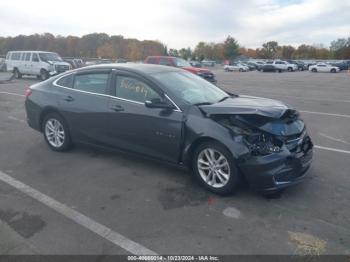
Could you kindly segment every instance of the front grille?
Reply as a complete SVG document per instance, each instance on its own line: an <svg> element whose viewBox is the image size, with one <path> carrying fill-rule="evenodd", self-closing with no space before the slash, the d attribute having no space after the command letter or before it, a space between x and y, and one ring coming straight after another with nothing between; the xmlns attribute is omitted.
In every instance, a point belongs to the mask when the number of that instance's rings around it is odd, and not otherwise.
<svg viewBox="0 0 350 262"><path fill-rule="evenodd" d="M65 65L55 65L55 70L60 73L60 72L64 72L68 70L69 70L69 66Z"/></svg>

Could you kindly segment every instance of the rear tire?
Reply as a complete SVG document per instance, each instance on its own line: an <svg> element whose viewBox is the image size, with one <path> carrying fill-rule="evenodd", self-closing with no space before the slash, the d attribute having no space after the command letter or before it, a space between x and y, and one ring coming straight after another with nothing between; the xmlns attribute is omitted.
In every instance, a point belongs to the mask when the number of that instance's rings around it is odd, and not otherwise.
<svg viewBox="0 0 350 262"><path fill-rule="evenodd" d="M289 67L288 70L288 72L293 72L293 68Z"/></svg>
<svg viewBox="0 0 350 262"><path fill-rule="evenodd" d="M333 68L333 70L332 68L330 72L332 73L336 73L336 69Z"/></svg>
<svg viewBox="0 0 350 262"><path fill-rule="evenodd" d="M21 79L22 78L22 74L20 72L16 67L13 72L14 75L16 79Z"/></svg>
<svg viewBox="0 0 350 262"><path fill-rule="evenodd" d="M72 144L68 126L63 118L59 114L55 113L48 113L44 118L42 125L42 129L45 141L53 151L62 152L67 151L71 148Z"/></svg>
<svg viewBox="0 0 350 262"><path fill-rule="evenodd" d="M220 144L216 142L206 142L199 145L195 150L193 156L193 161L192 165L193 169L193 173L196 178L201 185L208 190L214 193L221 195L228 195L233 193L238 186L240 182L240 177L239 172L235 164L235 161L232 155L225 147Z"/></svg>
<svg viewBox="0 0 350 262"><path fill-rule="evenodd" d="M313 68L311 71L314 73L318 72L317 71L317 69Z"/></svg>

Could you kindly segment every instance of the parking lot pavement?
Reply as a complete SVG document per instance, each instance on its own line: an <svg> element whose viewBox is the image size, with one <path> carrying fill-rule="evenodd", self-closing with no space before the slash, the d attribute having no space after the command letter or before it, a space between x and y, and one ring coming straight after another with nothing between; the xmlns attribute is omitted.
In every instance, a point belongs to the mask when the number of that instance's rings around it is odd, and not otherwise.
<svg viewBox="0 0 350 262"><path fill-rule="evenodd" d="M215 69L221 87L235 93L279 99L301 110L315 144L321 147L315 149L314 161L308 177L305 182L287 190L281 195L274 198L265 198L251 191L245 186L231 197L221 197L210 194L196 184L186 171L138 157L91 148L77 147L68 153L53 152L46 145L41 135L26 126L23 102L24 88L37 80L31 79L16 80L10 84L0 85L0 171L74 210L101 225L157 253L166 254L284 254L307 253L306 247L313 247L315 251L324 254L350 254L350 181L348 165L350 158L350 76L345 73L333 74L314 74L307 72L298 72L277 74L256 72L238 73L227 73ZM0 180L0 220L7 224L40 253L51 254L123 254L129 252L104 237L93 232L76 220L54 210L50 204L43 204L10 185Z"/></svg>

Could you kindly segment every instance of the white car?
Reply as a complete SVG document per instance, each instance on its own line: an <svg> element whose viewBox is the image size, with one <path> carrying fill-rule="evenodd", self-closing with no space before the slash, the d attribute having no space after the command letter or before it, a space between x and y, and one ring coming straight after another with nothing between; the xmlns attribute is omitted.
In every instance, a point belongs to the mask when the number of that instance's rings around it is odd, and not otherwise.
<svg viewBox="0 0 350 262"><path fill-rule="evenodd" d="M309 69L309 71L314 72L327 72L336 73L340 71L340 68L338 67L323 63L318 63L318 64L310 66Z"/></svg>
<svg viewBox="0 0 350 262"><path fill-rule="evenodd" d="M249 71L249 67L241 64L239 63L233 63L229 65L225 65L224 68L224 70L228 72L236 71L243 72Z"/></svg>
<svg viewBox="0 0 350 262"><path fill-rule="evenodd" d="M286 71L293 72L298 70L298 66L295 64L291 64L285 61L277 60L273 61L270 61L265 64L270 64L274 66L279 72Z"/></svg>
<svg viewBox="0 0 350 262"><path fill-rule="evenodd" d="M24 75L32 75L36 76L42 80L46 80L51 76L64 72L72 68L69 63L63 61L61 57L57 53L41 51L11 51L7 53L6 58L7 71L12 71L16 78L20 78Z"/></svg>

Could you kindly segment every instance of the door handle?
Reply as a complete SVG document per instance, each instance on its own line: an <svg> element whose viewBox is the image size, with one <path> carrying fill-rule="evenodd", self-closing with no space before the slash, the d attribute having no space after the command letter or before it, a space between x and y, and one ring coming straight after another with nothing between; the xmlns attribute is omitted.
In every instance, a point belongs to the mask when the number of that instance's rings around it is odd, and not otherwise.
<svg viewBox="0 0 350 262"><path fill-rule="evenodd" d="M124 108L120 105L114 105L113 107L112 105L112 110L116 111L117 112L124 111Z"/></svg>
<svg viewBox="0 0 350 262"><path fill-rule="evenodd" d="M65 102L70 102L74 101L74 98L70 96L66 96L63 100L67 101Z"/></svg>

